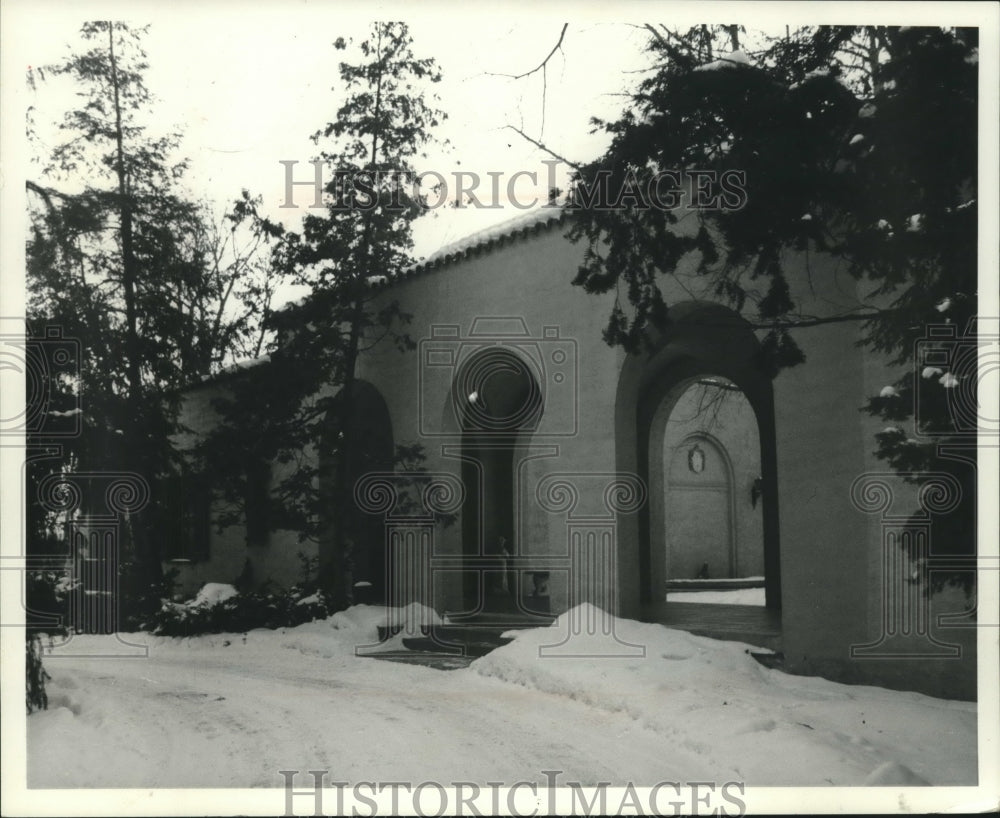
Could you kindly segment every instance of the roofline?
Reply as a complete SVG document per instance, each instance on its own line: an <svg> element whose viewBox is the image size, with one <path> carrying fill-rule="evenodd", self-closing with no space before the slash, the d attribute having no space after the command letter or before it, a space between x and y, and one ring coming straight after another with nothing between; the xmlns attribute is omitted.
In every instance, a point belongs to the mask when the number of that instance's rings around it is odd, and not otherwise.
<svg viewBox="0 0 1000 818"><path fill-rule="evenodd" d="M564 206L544 205L496 225L474 232L437 250L426 259L409 266L398 276L377 285L376 289L388 289L400 283L481 255L489 250L545 232L565 222L568 217L568 209ZM267 361L270 356L265 354L257 358L241 360L223 368L218 372L207 376L183 389L189 391L213 384L244 372Z"/></svg>
<svg viewBox="0 0 1000 818"><path fill-rule="evenodd" d="M424 260L413 265L404 272L403 277L408 277L444 267L454 262L474 257L489 249L539 233L565 221L568 213L567 209L562 205L555 207L546 205L491 227L473 233L440 249Z"/></svg>

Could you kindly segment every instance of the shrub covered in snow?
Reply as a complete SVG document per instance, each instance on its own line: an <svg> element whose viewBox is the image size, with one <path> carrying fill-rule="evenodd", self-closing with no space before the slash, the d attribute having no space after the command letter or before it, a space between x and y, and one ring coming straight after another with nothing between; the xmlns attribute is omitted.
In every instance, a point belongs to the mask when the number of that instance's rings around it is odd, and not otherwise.
<svg viewBox="0 0 1000 818"><path fill-rule="evenodd" d="M195 598L185 603L165 601L146 628L154 633L166 636L192 636L201 634L229 632L240 633L259 628L278 628L298 625L329 616L331 612L326 598L320 591L306 595L299 585L286 590L267 586L254 590L239 591L231 585L216 583L207 583Z"/></svg>

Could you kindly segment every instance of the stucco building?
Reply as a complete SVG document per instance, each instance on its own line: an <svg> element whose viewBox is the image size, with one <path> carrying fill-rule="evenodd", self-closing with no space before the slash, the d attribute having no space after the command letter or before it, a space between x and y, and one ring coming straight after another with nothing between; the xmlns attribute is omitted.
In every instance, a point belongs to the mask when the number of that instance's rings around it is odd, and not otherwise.
<svg viewBox="0 0 1000 818"><path fill-rule="evenodd" d="M867 398L899 375L858 342L857 322L818 324L797 332L808 362L770 378L758 364L759 336L742 317L707 293L704 280L681 268L661 282L673 324L646 352L631 354L605 344L600 335L614 300L570 286L585 248L566 239L566 216L561 210L543 208L441 250L383 291L413 316L408 329L418 348L403 354L387 343L362 356L359 366L361 404L368 435L390 455L396 443L421 443L426 453L427 484L417 488L420 510L395 504L393 492L413 491L390 473L358 474L354 498L371 523L369 541L357 545L354 580L370 583L393 603L420 600L453 617L561 612L587 600L623 616L678 624L698 632L744 639L782 652L785 669L960 698L975 697L975 628L959 616L942 625L933 619L943 602L928 603L908 577L896 537L912 536L917 497L874 456L874 434L884 424L860 411ZM253 535L235 525L223 532L210 531L200 553L175 562L183 589L192 592L206 581L231 582L250 562L255 579L290 584L298 578L300 545L289 531ZM802 258L792 292L803 313L819 316L838 314L859 304L859 286L828 257ZM671 603L671 592L697 582L759 586L765 604L753 609ZM184 419L194 430L214 424L210 398L226 387L223 379L190 391ZM434 523L435 512L455 515L452 526Z"/></svg>

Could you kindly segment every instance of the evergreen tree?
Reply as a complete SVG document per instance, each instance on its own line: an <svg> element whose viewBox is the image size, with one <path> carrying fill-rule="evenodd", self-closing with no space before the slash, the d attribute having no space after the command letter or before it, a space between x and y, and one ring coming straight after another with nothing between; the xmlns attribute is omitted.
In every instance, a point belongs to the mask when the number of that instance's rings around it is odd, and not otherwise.
<svg viewBox="0 0 1000 818"><path fill-rule="evenodd" d="M918 484L933 470L960 475L962 506L939 525L949 529L933 536L935 551L974 554L975 442L966 436L969 402L975 415L975 365L915 368L914 353L929 327L946 321L961 335L976 312L978 56L976 30L884 27L817 27L800 29L777 38L751 37L739 26L699 26L684 32L649 25L654 72L640 84L619 120L594 123L612 136L607 152L578 172L572 236L588 247L574 283L591 293L620 292L604 333L607 343L637 350L650 329L666 329L671 318L659 284L687 258L692 258L708 292L727 299L762 333L763 365L773 374L804 361L795 328L845 320L863 324L863 343L909 371L897 383L869 402L868 411L895 422L916 414L922 442L893 425L877 436L878 455ZM829 316L805 316L793 300L788 281L787 250L818 250L843 260L849 273L868 288L867 300L853 313ZM650 204L646 192L659 171L676 170L742 171L746 197L694 213L699 223L695 232L676 231L677 213ZM629 192L605 209L582 206L604 174L608 190ZM971 574L956 577L968 586Z"/></svg>
<svg viewBox="0 0 1000 818"><path fill-rule="evenodd" d="M404 330L408 316L379 291L411 265L411 222L425 211L423 197L413 188L413 161L420 156L444 114L436 110L426 88L441 78L433 59L416 58L406 24L378 21L358 47L360 61L340 63L340 85L333 89L346 95L332 120L314 135L325 175L325 214L305 216L301 232L287 232L276 250L276 264L296 284L309 287L310 296L275 313L270 322L278 338L266 361L227 385L228 396L215 402L225 421L204 440L200 450L204 467L223 461L231 464L228 477L214 477L231 501L232 513L219 520L222 525L245 516L248 484L261 463L279 463L268 527L295 530L301 539L319 543L319 581L335 610L350 603L350 548L370 545L357 542L353 478L364 469L393 466L393 460L378 462L370 432L364 429L357 394L358 358L379 343L394 343L401 351L414 347ZM399 447L394 461L405 470L419 467L419 447ZM303 450L318 447L318 459L301 458ZM339 37L333 47L343 51L350 44Z"/></svg>
<svg viewBox="0 0 1000 818"><path fill-rule="evenodd" d="M186 165L172 159L178 148L178 135L155 136L149 131L155 101L145 84L146 56L141 45L146 29L134 29L122 22L98 21L82 25L83 47L55 66L29 71L29 82L39 90L44 82L71 82L80 102L65 114L59 128L64 137L48 154L39 180L27 182L30 223L27 251L28 320L35 334L54 324L83 351L73 378L66 379L57 367L47 388L59 411L82 408L81 435L49 442L43 431L29 437L29 447L59 443L59 455L28 464L32 486L51 473L124 470L137 473L156 488L159 479L172 468L178 389L219 369L227 358L259 346L260 316L266 314L273 288L261 259L262 236L243 226L256 203L246 194L228 213L221 231L209 224L208 207L186 199L180 187ZM129 519L130 540L121 559L130 569L130 597L136 599L161 582L161 545L151 513L143 512ZM29 498L32 531L46 532L50 515ZM155 592L146 601L159 605ZM29 122L29 136L38 134Z"/></svg>

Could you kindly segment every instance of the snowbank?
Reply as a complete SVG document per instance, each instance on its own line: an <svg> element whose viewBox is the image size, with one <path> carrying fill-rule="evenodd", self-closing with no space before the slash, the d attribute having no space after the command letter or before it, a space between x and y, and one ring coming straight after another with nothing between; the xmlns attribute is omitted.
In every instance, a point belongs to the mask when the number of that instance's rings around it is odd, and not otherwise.
<svg viewBox="0 0 1000 818"><path fill-rule="evenodd" d="M484 676L573 699L610 713L625 713L645 728L674 737L682 747L704 758L707 769L734 769L744 780L776 786L800 784L827 770L820 778L836 784L876 781L975 781L975 705L873 687L841 685L819 678L793 676L763 667L750 654L750 647L741 643L713 640L653 624L617 619L614 633L623 642L645 646L645 657L576 660L541 654L541 648L561 641L568 628L569 614L564 614L551 629L535 629L512 633L514 641L473 662L471 669ZM955 733L957 725L963 725L968 739L953 755L940 750L941 736ZM603 637L585 634L574 638L584 654L604 644ZM597 616L586 604L576 615Z"/></svg>
<svg viewBox="0 0 1000 818"><path fill-rule="evenodd" d="M324 620L319 620L295 627L281 630L280 644L284 647L332 658L336 656L352 656L357 648L375 652L406 649L402 639L421 634L421 626L441 624L442 620L433 608L414 602L404 608L387 608L381 605L355 605ZM387 640L379 641L379 628L395 631Z"/></svg>
<svg viewBox="0 0 1000 818"><path fill-rule="evenodd" d="M122 638L149 645L148 659L116 659L93 650L110 637L74 636L62 658L46 655L51 709L28 716L29 785L87 787L280 786L277 769L335 769L344 780L535 780L555 763L576 781L735 780L754 786L810 785L897 786L974 784L976 780L976 705L872 687L846 685L769 670L750 657L748 646L704 638L652 624L616 619L615 632L622 641L645 647L645 656L580 659L539 655L542 647L564 641L569 620L600 622L604 614L588 605L558 619L554 627L512 632L515 640L462 669L447 671L358 657L357 647L377 644L381 624L438 622L435 612L418 606L387 612L383 606L356 605L331 617L292 628L178 638L131 634ZM585 634L570 642L595 654L610 638Z"/></svg>

